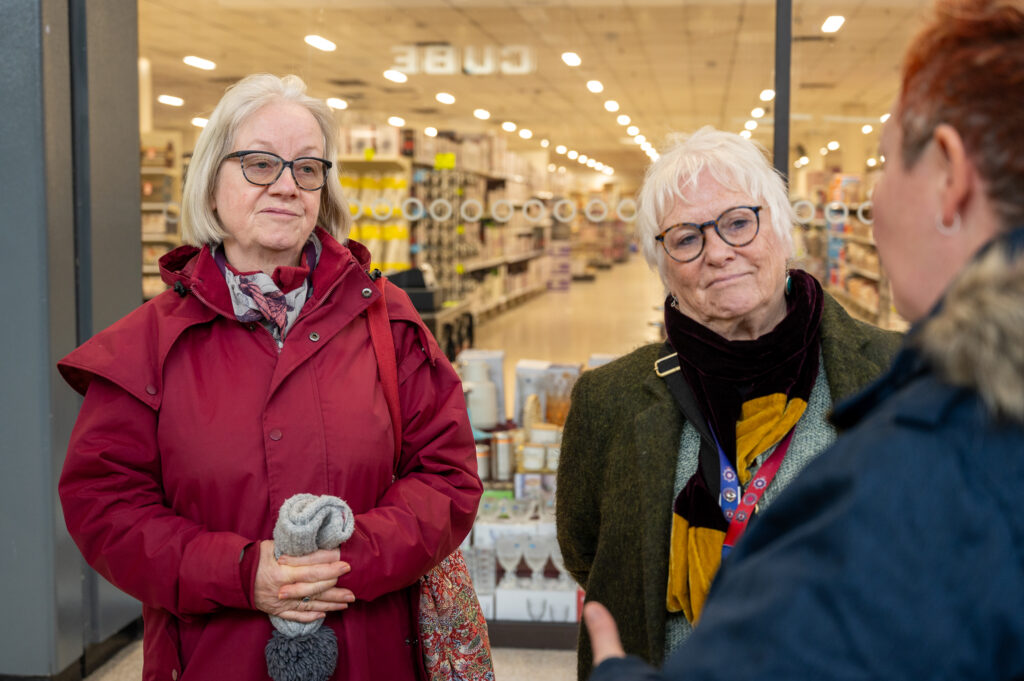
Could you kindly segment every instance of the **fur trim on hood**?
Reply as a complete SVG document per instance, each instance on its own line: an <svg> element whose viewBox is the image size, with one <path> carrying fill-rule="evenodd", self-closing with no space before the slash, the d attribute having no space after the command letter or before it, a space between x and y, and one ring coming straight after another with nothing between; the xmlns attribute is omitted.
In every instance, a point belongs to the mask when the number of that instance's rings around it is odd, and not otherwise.
<svg viewBox="0 0 1024 681"><path fill-rule="evenodd" d="M949 288L938 311L923 323L916 343L930 363L950 384L975 390L995 417L1024 423L1024 253L1019 248L1013 256L1004 242L990 248L969 263Z"/></svg>

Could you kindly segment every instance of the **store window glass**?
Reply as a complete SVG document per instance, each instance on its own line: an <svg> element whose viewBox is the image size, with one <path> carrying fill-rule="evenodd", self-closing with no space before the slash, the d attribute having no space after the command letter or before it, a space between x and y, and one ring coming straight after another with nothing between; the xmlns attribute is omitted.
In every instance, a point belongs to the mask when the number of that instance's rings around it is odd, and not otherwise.
<svg viewBox="0 0 1024 681"><path fill-rule="evenodd" d="M879 136L884 121L897 94L902 53L927 12L928 4L909 0L870 0L858 3L827 3L816 0L795 0L793 8L792 73L789 168L791 197L801 220L798 236L800 262L856 317L884 327L903 329L906 325L892 308L888 279L880 266L872 235L871 194L885 161L878 153Z"/></svg>
<svg viewBox="0 0 1024 681"><path fill-rule="evenodd" d="M484 314L500 301L568 287L571 278L627 257L635 210L633 197L647 165L673 133L710 125L740 132L773 80L775 7L773 2L633 0L462 1L271 0L139 0L144 290L148 297L162 290L156 261L178 238L176 204L199 128L229 84L252 72L295 73L334 108L342 135L341 176L355 221L351 236L370 246L375 266L389 273L424 265L439 281L439 303L466 304ZM770 105L751 135L771 150Z"/></svg>

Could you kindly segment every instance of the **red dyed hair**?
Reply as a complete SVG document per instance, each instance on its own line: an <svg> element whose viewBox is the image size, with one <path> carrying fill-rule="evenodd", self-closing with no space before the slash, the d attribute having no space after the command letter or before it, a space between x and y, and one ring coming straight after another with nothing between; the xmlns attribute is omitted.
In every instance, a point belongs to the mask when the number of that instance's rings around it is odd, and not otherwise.
<svg viewBox="0 0 1024 681"><path fill-rule="evenodd" d="M913 40L905 57L899 107L903 142L902 151L905 168L913 166L931 139L936 126L945 122L955 128L964 141L967 152L985 180L988 195L1007 228L1024 224L1024 47L1024 0L938 0L934 18Z"/></svg>

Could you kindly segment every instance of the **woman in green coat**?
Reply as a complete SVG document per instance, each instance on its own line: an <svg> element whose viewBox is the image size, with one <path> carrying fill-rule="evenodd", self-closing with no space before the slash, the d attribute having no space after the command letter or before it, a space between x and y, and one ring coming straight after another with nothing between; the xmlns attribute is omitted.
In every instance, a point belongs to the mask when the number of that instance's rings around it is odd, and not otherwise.
<svg viewBox="0 0 1024 681"><path fill-rule="evenodd" d="M794 219L783 182L757 145L738 136L704 127L665 153L649 169L639 196L638 232L641 249L670 292L664 309L668 343L645 346L605 366L585 373L576 384L563 438L557 498L558 538L567 568L592 599L605 603L618 622L625 651L658 664L683 642L699 619L710 584L721 562L747 525L800 470L837 437L827 418L833 403L859 390L886 369L901 337L852 319L809 274L785 267L793 249L790 231ZM586 632L580 631L579 678L589 675L591 654Z"/></svg>

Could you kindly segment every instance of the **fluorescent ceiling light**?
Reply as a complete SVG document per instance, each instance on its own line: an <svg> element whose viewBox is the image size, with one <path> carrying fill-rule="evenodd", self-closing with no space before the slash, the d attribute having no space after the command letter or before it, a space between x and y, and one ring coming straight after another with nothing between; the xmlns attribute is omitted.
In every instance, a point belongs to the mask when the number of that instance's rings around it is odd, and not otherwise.
<svg viewBox="0 0 1024 681"><path fill-rule="evenodd" d="M759 95L759 99L765 102L772 101L775 96L775 91L771 89L763 89Z"/></svg>
<svg viewBox="0 0 1024 681"><path fill-rule="evenodd" d="M346 100L334 97L331 97L326 100L327 105L331 108L337 110L343 110L348 108L348 104Z"/></svg>
<svg viewBox="0 0 1024 681"><path fill-rule="evenodd" d="M603 91L603 85L600 81L596 80L589 80L586 85L589 91L593 93L599 93Z"/></svg>
<svg viewBox="0 0 1024 681"><path fill-rule="evenodd" d="M400 83L404 83L408 80L408 76L404 73L400 71L392 69L390 69L383 72L383 76L387 79L393 82Z"/></svg>
<svg viewBox="0 0 1024 681"><path fill-rule="evenodd" d="M399 128L404 126L406 122L403 118L396 116L392 116L387 119L388 124Z"/></svg>
<svg viewBox="0 0 1024 681"><path fill-rule="evenodd" d="M561 56L563 62L572 67L576 67L580 65L582 61L578 54L574 52L564 52Z"/></svg>
<svg viewBox="0 0 1024 681"><path fill-rule="evenodd" d="M317 49L328 52L335 51L337 47L335 43L319 35L312 34L305 36L304 40L307 44Z"/></svg>
<svg viewBox="0 0 1024 681"><path fill-rule="evenodd" d="M490 114L487 110L478 108L474 110L473 115L477 118L481 120L486 120L490 118Z"/></svg>
<svg viewBox="0 0 1024 681"><path fill-rule="evenodd" d="M212 61L196 56L189 55L183 58L183 62L188 65L203 70L213 70L216 68L216 64Z"/></svg>
<svg viewBox="0 0 1024 681"><path fill-rule="evenodd" d="M184 101L183 99L175 96L167 95L159 95L157 99L158 102L163 104L172 106L179 107L183 105Z"/></svg>
<svg viewBox="0 0 1024 681"><path fill-rule="evenodd" d="M195 117L190 120L192 125L200 128L204 128L208 123L208 119L201 117Z"/></svg>
<svg viewBox="0 0 1024 681"><path fill-rule="evenodd" d="M619 105L617 101L613 100L607 100L604 104L605 109L610 112L615 112L619 110Z"/></svg>
<svg viewBox="0 0 1024 681"><path fill-rule="evenodd" d="M440 92L435 95L435 99L439 102L445 104L452 104L456 101L455 96L451 94L446 92Z"/></svg>
<svg viewBox="0 0 1024 681"><path fill-rule="evenodd" d="M821 30L825 33L834 33L838 31L846 20L843 16L835 15L833 16L829 16L822 25Z"/></svg>

